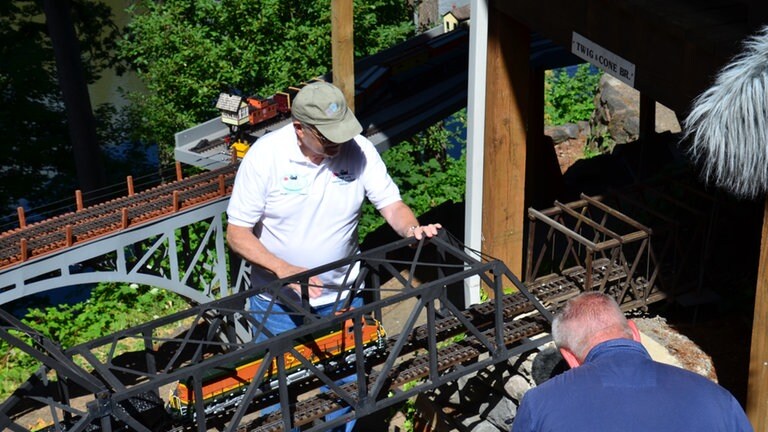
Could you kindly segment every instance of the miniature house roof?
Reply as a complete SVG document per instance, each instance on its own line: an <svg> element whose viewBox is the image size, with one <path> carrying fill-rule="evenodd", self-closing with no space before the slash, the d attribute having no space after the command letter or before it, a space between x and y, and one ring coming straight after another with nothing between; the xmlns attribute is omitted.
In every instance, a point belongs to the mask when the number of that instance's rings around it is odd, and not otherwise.
<svg viewBox="0 0 768 432"><path fill-rule="evenodd" d="M216 108L220 110L235 113L237 113L240 107L245 103L241 96L233 95L225 93L221 93L218 100L216 104Z"/></svg>
<svg viewBox="0 0 768 432"><path fill-rule="evenodd" d="M454 6L451 10L443 15L444 19L450 16L452 16L457 22L461 22L466 20L470 18L470 5L466 5L458 7Z"/></svg>

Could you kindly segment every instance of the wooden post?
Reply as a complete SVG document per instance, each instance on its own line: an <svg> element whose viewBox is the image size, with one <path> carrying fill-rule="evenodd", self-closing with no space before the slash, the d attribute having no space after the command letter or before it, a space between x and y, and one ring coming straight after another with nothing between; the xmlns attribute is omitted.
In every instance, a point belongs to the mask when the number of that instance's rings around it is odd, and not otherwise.
<svg viewBox="0 0 768 432"><path fill-rule="evenodd" d="M638 174L642 179L647 175L646 170L646 158L652 158L654 149L656 110L656 101L645 93L640 93L639 110L639 136L641 156L639 161L640 165L637 169Z"/></svg>
<svg viewBox="0 0 768 432"><path fill-rule="evenodd" d="M23 207L19 206L18 208L17 206L17 212L19 223L19 227L22 228L26 228L26 223L25 212Z"/></svg>
<svg viewBox="0 0 768 432"><path fill-rule="evenodd" d="M126 179L127 180L128 196L133 196L135 192L134 187L133 179L132 176L128 175Z"/></svg>
<svg viewBox="0 0 768 432"><path fill-rule="evenodd" d="M492 7L489 15L488 34L486 106L482 226L483 236L482 249L484 253L503 261L513 273L520 275L522 270L524 221L526 215L524 202L526 170L526 125L528 116L529 90L529 60L530 30L502 13L494 13Z"/></svg>
<svg viewBox="0 0 768 432"><path fill-rule="evenodd" d="M75 191L76 205L76 211L81 211L84 207L83 202L82 191L78 189L78 190Z"/></svg>
<svg viewBox="0 0 768 432"><path fill-rule="evenodd" d="M765 431L768 426L768 196L765 201L760 254L758 268L751 343L746 411L755 431Z"/></svg>
<svg viewBox="0 0 768 432"><path fill-rule="evenodd" d="M172 204L173 212L178 212L180 209L180 195L178 190L174 190L172 194Z"/></svg>
<svg viewBox="0 0 768 432"><path fill-rule="evenodd" d="M181 164L179 161L176 161L175 164L176 173L176 177L177 181L181 181L183 178L183 174Z"/></svg>
<svg viewBox="0 0 768 432"><path fill-rule="evenodd" d="M527 110L530 114L527 119L527 137L525 191L525 208L533 207L538 209L551 207L553 203L561 194L564 189L563 179L553 140L549 137L544 135L544 113L545 73L544 69L531 69L528 86L529 92L529 105Z"/></svg>
<svg viewBox="0 0 768 432"><path fill-rule="evenodd" d="M349 108L354 112L355 108L354 63L353 18L353 0L331 0L331 14L332 20L331 24L332 48L332 75L333 84L341 90L347 101Z"/></svg>

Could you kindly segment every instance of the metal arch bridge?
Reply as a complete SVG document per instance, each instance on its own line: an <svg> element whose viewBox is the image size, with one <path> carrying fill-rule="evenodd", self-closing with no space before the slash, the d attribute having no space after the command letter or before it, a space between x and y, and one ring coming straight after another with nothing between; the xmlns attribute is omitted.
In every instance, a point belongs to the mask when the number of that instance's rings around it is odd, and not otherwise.
<svg viewBox="0 0 768 432"><path fill-rule="evenodd" d="M0 280L4 289L0 294L0 305L31 295L63 287L108 281L138 283L164 288L198 303L206 303L228 292L228 279L227 252L225 244L223 215L229 198L221 198L180 213L59 250L0 272ZM201 227L204 231L199 239L190 239L189 232L192 226Z"/></svg>

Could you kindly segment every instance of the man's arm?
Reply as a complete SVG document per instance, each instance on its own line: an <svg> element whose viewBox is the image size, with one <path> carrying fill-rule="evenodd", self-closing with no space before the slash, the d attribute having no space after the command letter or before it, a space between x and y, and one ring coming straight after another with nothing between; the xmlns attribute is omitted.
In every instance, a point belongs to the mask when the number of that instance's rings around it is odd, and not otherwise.
<svg viewBox="0 0 768 432"><path fill-rule="evenodd" d="M404 202L400 200L388 205L380 210L381 214L388 223L400 236L405 237L414 236L420 240L424 237L432 237L437 235L438 230L443 227L438 223L420 226L419 222L412 211Z"/></svg>
<svg viewBox="0 0 768 432"><path fill-rule="evenodd" d="M293 265L271 253L253 233L251 228L238 226L230 224L227 227L227 241L231 249L252 264L262 267L275 274L278 279L282 279L307 270L306 268ZM309 296L312 298L319 296L321 292L322 283L318 277L314 276L309 281ZM299 286L292 286L293 289L300 293Z"/></svg>

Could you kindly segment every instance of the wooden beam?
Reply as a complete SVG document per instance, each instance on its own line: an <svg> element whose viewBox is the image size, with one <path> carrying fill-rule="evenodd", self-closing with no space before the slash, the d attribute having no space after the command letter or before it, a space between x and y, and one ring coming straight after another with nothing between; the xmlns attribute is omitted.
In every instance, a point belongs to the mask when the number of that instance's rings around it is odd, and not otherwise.
<svg viewBox="0 0 768 432"><path fill-rule="evenodd" d="M553 140L548 136L544 135L544 119L545 69L532 69L529 78L529 101L528 112L531 113L527 120L526 184L525 189L525 208L531 207L538 208L549 208L564 190L563 179Z"/></svg>
<svg viewBox="0 0 768 432"><path fill-rule="evenodd" d="M768 197L765 203L761 245L756 290L752 331L746 411L755 431L765 431L768 426Z"/></svg>
<svg viewBox="0 0 768 432"><path fill-rule="evenodd" d="M331 5L332 27L332 78L333 82L343 93L351 110L355 111L354 90L354 51L353 28L353 0L332 0Z"/></svg>
<svg viewBox="0 0 768 432"><path fill-rule="evenodd" d="M499 13L491 13L489 17L486 86L486 102L482 225L483 235L482 252L502 260L513 273L521 275L523 256L523 230L525 218L526 136L529 96L529 60L530 30L511 18Z"/></svg>
<svg viewBox="0 0 768 432"><path fill-rule="evenodd" d="M656 101L646 93L641 92L639 103L639 137L641 157L639 159L639 165L637 168L637 174L641 179L652 173L647 172L648 163L645 162L650 158L653 158L653 154L655 135L656 107Z"/></svg>

